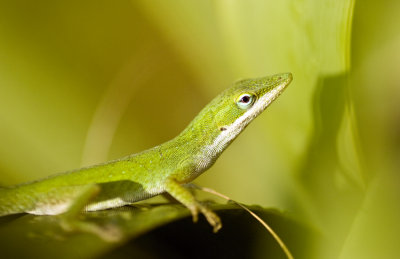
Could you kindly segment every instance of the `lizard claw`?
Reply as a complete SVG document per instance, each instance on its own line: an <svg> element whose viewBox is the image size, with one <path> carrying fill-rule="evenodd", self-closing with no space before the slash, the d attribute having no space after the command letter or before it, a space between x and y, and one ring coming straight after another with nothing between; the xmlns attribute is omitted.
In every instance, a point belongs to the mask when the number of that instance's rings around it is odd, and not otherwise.
<svg viewBox="0 0 400 259"><path fill-rule="evenodd" d="M189 208L192 215L193 222L196 223L198 220L198 211L199 211L197 207L198 206L194 206L191 208Z"/></svg>
<svg viewBox="0 0 400 259"><path fill-rule="evenodd" d="M216 233L222 228L222 224L220 219L219 216L205 206L199 205L201 213L204 215L209 223L213 228L213 232Z"/></svg>
<svg viewBox="0 0 400 259"><path fill-rule="evenodd" d="M210 210L208 214L203 213L205 216L207 220L213 227L213 232L216 233L222 228L222 224L220 219L216 214L211 211Z"/></svg>

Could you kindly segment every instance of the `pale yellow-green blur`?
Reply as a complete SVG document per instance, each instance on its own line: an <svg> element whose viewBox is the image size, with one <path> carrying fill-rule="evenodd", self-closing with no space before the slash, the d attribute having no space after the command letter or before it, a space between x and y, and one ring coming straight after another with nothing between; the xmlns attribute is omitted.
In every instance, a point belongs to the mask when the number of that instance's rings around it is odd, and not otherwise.
<svg viewBox="0 0 400 259"><path fill-rule="evenodd" d="M383 1L327 0L261 1L219 0L195 1L134 0L124 1L0 1L0 185L10 185L44 177L51 174L120 157L146 149L170 139L179 133L205 104L237 79L261 76L284 72L293 72L294 80L280 98L241 135L221 157L215 166L198 179L197 183L217 190L240 202L278 208L309 224L327 238L318 242L310 253L317 258L396 258L400 251L396 234L400 232L400 175L400 29L400 1Z"/></svg>

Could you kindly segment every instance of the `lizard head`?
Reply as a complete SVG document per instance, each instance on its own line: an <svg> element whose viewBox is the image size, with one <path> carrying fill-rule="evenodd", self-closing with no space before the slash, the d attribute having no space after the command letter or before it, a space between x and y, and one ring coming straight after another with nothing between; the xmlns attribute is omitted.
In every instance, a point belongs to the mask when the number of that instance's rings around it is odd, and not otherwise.
<svg viewBox="0 0 400 259"><path fill-rule="evenodd" d="M227 89L213 100L208 106L209 112L212 116L213 124L216 130L220 132L214 140L212 145L216 148L217 153L221 151L237 137L249 123L266 109L284 90L288 86L292 80L292 73L284 73L270 76L253 79L247 79L236 82L232 87Z"/></svg>
<svg viewBox="0 0 400 259"><path fill-rule="evenodd" d="M233 86L227 89L211 101L190 124L184 134L188 134L194 139L203 145L207 146L207 152L218 156L243 130L248 124L268 107L284 90L289 85L292 80L292 73L283 73L270 76L252 79L247 79L236 82Z"/></svg>
<svg viewBox="0 0 400 259"><path fill-rule="evenodd" d="M220 126L220 131L225 131L229 130L233 133L238 130L240 131L250 123L255 118L267 108L284 90L288 86L292 80L292 73L284 73L271 76L252 79L247 79L236 82L233 86L222 93L213 101L215 101L213 109L215 122Z"/></svg>

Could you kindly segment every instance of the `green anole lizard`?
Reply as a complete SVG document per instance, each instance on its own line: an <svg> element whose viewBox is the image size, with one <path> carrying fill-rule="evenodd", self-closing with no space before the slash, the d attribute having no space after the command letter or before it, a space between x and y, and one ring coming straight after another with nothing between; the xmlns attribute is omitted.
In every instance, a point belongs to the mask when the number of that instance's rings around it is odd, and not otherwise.
<svg viewBox="0 0 400 259"><path fill-rule="evenodd" d="M213 165L216 160L235 138L244 130L246 126L272 103L279 96L292 80L292 75L287 73L264 77L239 81L212 100L194 119L181 134L169 141L151 149L116 160L59 174L37 181L6 188L0 188L0 216L21 213L27 213L41 215L75 214L84 211L95 211L123 206L161 194L167 193L189 209L195 222L197 221L198 213L202 213L213 227L215 232L221 228L221 222L218 216L195 198L185 185L190 182Z"/></svg>

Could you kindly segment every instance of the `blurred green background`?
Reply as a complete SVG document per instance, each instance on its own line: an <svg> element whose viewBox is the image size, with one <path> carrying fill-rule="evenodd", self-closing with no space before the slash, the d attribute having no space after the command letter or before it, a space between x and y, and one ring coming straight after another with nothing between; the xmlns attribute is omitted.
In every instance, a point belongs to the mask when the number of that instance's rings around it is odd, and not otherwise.
<svg viewBox="0 0 400 259"><path fill-rule="evenodd" d="M55 173L120 157L152 147L176 136L206 103L237 79L267 75L283 72L293 72L294 80L284 94L234 142L212 169L195 181L199 184L213 188L243 203L274 207L289 213L321 233L324 238L310 248L317 258L398 258L398 241L400 210L400 104L400 1L292 0L278 1L236 0L220 0L186 1L181 0L85 1L2 1L0 8L0 184L10 185L40 178Z"/></svg>

